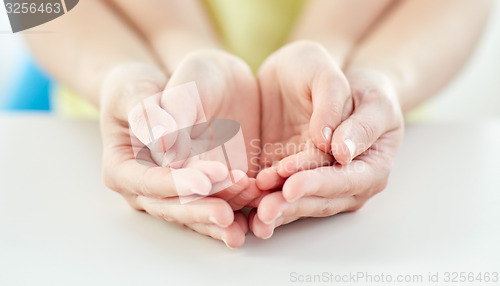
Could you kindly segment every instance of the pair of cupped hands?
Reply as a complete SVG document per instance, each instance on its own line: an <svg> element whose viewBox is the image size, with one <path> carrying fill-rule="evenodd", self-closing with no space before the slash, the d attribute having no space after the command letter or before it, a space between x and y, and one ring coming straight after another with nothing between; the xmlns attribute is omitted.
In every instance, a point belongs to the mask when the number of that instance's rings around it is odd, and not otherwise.
<svg viewBox="0 0 500 286"><path fill-rule="evenodd" d="M192 53L183 60L168 79L164 72L152 66L143 64L124 64L110 71L103 83L101 99L101 126L103 141L103 173L105 184L122 195L131 206L167 221L182 224L202 234L224 241L227 246L233 248L242 246L249 228L258 237L266 239L272 236L275 228L304 217L324 217L347 211L357 210L371 197L385 188L392 164L403 135L403 116L394 88L385 75L371 69L356 69L344 73L324 47L314 42L295 42L285 46L268 57L255 77L244 61L226 52L211 50ZM208 120L215 118L231 119L241 124L249 163L249 171L245 173L232 170L238 178L237 183L221 191L187 203L181 203L182 196L210 194L211 187L230 175L224 164L189 159L177 171L174 183L170 167L145 165L137 162L131 143L131 132L144 137L150 132L159 137L167 131L160 128L150 129L131 115L131 110L143 100L171 87L193 81L197 84L203 110L184 96L167 102L160 97L147 107L153 125L164 126L170 123L185 126L196 124L199 114L204 114ZM248 216L240 210L246 206L252 208ZM176 144L170 144L172 149L176 148Z"/></svg>

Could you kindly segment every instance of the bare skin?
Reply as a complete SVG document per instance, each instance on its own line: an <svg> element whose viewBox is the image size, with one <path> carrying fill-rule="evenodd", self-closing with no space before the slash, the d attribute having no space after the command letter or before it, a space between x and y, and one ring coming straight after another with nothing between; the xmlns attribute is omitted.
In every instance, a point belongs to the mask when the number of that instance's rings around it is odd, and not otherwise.
<svg viewBox="0 0 500 286"><path fill-rule="evenodd" d="M290 37L290 43L269 56L255 79L241 60L225 52L201 4L194 0L175 1L89 0L82 2L66 16L45 24L40 28L56 32L47 34L26 33L25 37L38 60L58 80L88 99L101 109L101 126L104 148L103 161L105 182L110 188L121 193L132 206L165 220L183 224L201 233L224 241L230 247L242 246L249 226L258 237L269 238L277 226L308 216L327 216L361 207L366 200L384 188L403 133L402 114L438 91L464 64L481 32L491 0L400 1L396 0L367 1L355 0L322 1L310 0ZM167 182L169 168L145 166L135 163L129 140L130 111L138 102L169 87L191 81L197 82L207 118L221 117L234 119L243 125L249 156L254 156L248 140L261 138L262 143L274 146L278 143L299 147L260 156L262 166L267 168L254 179L257 169L250 170L238 189L229 189L191 204L178 205L179 193ZM186 166L186 184L209 182L209 186L217 182L216 176L199 165ZM248 219L236 210L245 205L256 207ZM159 120L173 113L159 103ZM178 122L188 120L194 112L175 118ZM138 135L144 131L131 129Z"/></svg>

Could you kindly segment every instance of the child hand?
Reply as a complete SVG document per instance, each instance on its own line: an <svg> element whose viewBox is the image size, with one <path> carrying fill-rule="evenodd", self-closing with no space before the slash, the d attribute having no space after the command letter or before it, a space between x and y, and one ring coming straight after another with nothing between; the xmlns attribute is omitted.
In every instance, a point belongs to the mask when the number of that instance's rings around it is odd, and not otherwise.
<svg viewBox="0 0 500 286"><path fill-rule="evenodd" d="M356 210L362 206L367 199L385 188L392 164L403 135L403 116L394 89L385 76L378 72L366 70L360 70L349 73L348 78L354 101L354 112L333 131L332 146L340 146L348 140L352 141L352 149L345 148L332 149L338 161L342 161L343 165L323 166L334 162L332 157L329 161L326 154L310 148L285 158L272 168L263 171L257 178L258 185L266 191L282 187L281 191L271 193L261 199L257 210L250 214L250 227L256 236L266 238L271 237L275 228L303 217L322 217L334 215L340 212ZM321 101L318 105L329 105Z"/></svg>
<svg viewBox="0 0 500 286"><path fill-rule="evenodd" d="M209 174L203 172L203 167L197 166L179 169L174 183L170 168L140 164L136 160L132 149L131 138L129 131L129 121L130 111L143 100L161 92L164 88L167 81L166 77L158 70L152 67L138 64L129 64L115 68L108 76L102 89L101 124L104 151L103 156L103 174L106 185L123 195L130 205L139 210L144 210L153 215L165 220L184 224L197 231L223 241L230 247L240 247L244 242L244 235L248 228L246 220L242 213L233 211L227 201L213 197L206 197L199 200L184 204L180 203L180 196L188 196L194 193L206 194L210 191L212 182ZM177 124L186 118L176 119L163 109L156 108L158 118L152 120L160 120L165 124ZM140 124L132 128L136 136L141 137ZM186 112L189 116L194 114ZM152 104L149 108L154 108Z"/></svg>

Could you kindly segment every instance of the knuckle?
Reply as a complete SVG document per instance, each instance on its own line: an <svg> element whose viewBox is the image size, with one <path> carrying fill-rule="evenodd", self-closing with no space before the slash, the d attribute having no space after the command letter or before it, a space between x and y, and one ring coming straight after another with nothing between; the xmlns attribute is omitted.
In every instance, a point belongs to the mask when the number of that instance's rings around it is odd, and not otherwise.
<svg viewBox="0 0 500 286"><path fill-rule="evenodd" d="M383 96L381 91L375 87L369 86L355 86L352 91L353 98L355 103L356 103L356 107L362 103L369 102L374 102L378 104L376 105L382 105L380 104L387 101L383 99L387 97Z"/></svg>
<svg viewBox="0 0 500 286"><path fill-rule="evenodd" d="M344 181L343 179L342 189L340 193L341 196L353 194L357 191L354 189L355 183L353 180L354 179L349 176L348 175L345 179Z"/></svg>
<svg viewBox="0 0 500 286"><path fill-rule="evenodd" d="M325 204L319 211L318 215L321 217L324 217L331 216L337 213L338 208L335 205L332 200L328 200Z"/></svg>
<svg viewBox="0 0 500 286"><path fill-rule="evenodd" d="M341 120L344 110L343 111L343 106L341 106L336 104L329 107L330 111L330 112L337 121L338 119L338 122L333 122L334 124L338 124Z"/></svg>
<svg viewBox="0 0 500 286"><path fill-rule="evenodd" d="M363 136L365 136L366 140L376 139L374 137L376 134L375 128L372 123L365 120L358 122L358 125Z"/></svg>
<svg viewBox="0 0 500 286"><path fill-rule="evenodd" d="M175 220L171 217L169 212L168 211L165 207L161 207L157 212L157 215L159 218L168 222L174 222Z"/></svg>

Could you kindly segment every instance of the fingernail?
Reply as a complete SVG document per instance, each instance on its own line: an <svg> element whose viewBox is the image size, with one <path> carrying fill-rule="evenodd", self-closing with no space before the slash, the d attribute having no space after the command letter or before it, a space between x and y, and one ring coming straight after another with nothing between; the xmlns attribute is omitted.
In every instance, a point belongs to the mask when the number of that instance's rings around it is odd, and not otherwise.
<svg viewBox="0 0 500 286"><path fill-rule="evenodd" d="M301 193L294 198L288 200L288 199L286 200L290 203L294 202L303 197L304 193Z"/></svg>
<svg viewBox="0 0 500 286"><path fill-rule="evenodd" d="M221 239L226 245L229 249L236 249L230 246L229 245L227 241L226 242L226 238L222 237Z"/></svg>
<svg viewBox="0 0 500 286"><path fill-rule="evenodd" d="M158 139L164 135L167 131L167 130L164 126L158 125L152 128L152 135L155 137L151 139L154 141Z"/></svg>
<svg viewBox="0 0 500 286"><path fill-rule="evenodd" d="M276 169L276 173L281 176L285 173L285 168L283 166L279 165Z"/></svg>
<svg viewBox="0 0 500 286"><path fill-rule="evenodd" d="M267 236L263 238L262 239L266 240L272 237L274 232L274 226L270 234L270 235Z"/></svg>
<svg viewBox="0 0 500 286"><path fill-rule="evenodd" d="M209 216L208 220L213 223L217 225L220 225L215 218L216 217L210 216Z"/></svg>
<svg viewBox="0 0 500 286"><path fill-rule="evenodd" d="M331 138L333 132L331 128L329 127L324 127L322 131L323 138L328 142L332 139Z"/></svg>
<svg viewBox="0 0 500 286"><path fill-rule="evenodd" d="M224 228L226 228L230 225L223 225L214 218L216 217L210 216L209 216L208 220L218 226Z"/></svg>
<svg viewBox="0 0 500 286"><path fill-rule="evenodd" d="M196 188L191 188L190 191L193 194L197 194L202 196L206 196L209 194L205 192L202 192Z"/></svg>
<svg viewBox="0 0 500 286"><path fill-rule="evenodd" d="M353 141L349 139L346 139L344 142L344 143L348 149L350 153L351 159L352 160L354 156L355 152L355 145Z"/></svg>
<svg viewBox="0 0 500 286"><path fill-rule="evenodd" d="M166 152L165 151L162 162L162 167L166 167L167 166L174 161L176 157L176 153L175 150L171 150Z"/></svg>
<svg viewBox="0 0 500 286"><path fill-rule="evenodd" d="M282 214L282 211L279 211L277 215L272 219L266 222L263 221L264 223L269 225L270 224L274 223Z"/></svg>
<svg viewBox="0 0 500 286"><path fill-rule="evenodd" d="M276 168L276 172L279 176L284 177L289 174L288 171L290 169L295 170L296 166L294 166L290 167L291 163L287 164L286 166L280 162L277 166Z"/></svg>

